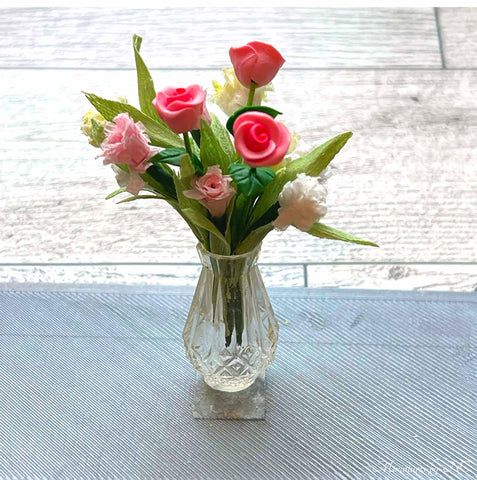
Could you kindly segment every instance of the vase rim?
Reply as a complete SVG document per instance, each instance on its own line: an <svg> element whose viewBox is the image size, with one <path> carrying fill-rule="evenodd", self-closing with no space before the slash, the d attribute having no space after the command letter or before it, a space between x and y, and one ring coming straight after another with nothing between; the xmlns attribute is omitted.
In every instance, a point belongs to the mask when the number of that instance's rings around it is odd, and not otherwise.
<svg viewBox="0 0 477 480"><path fill-rule="evenodd" d="M219 260L224 259L241 259L249 257L259 252L261 248L262 242L261 242L253 249L245 253L236 255L222 255L213 253L205 249L203 245L199 242L196 247L198 251L208 256Z"/></svg>

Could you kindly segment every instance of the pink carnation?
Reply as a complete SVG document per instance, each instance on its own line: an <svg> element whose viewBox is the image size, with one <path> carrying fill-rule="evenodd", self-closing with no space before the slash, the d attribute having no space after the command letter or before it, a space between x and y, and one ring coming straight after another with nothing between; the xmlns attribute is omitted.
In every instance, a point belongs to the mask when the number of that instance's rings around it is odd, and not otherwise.
<svg viewBox="0 0 477 480"><path fill-rule="evenodd" d="M230 185L232 178L227 175L223 175L219 166L211 166L202 177L194 177L192 184L193 189L182 192L186 197L198 200L201 204L207 208L214 217L221 217L224 213L231 199L236 192L234 188Z"/></svg>
<svg viewBox="0 0 477 480"><path fill-rule="evenodd" d="M145 128L141 122L135 123L128 113L121 113L114 118L112 122L108 122L104 129L106 137L101 146L103 152L100 156L104 157L103 164L123 164L128 166L131 172L144 173L151 164L147 161L160 150L156 147L149 146L149 139L145 132Z"/></svg>

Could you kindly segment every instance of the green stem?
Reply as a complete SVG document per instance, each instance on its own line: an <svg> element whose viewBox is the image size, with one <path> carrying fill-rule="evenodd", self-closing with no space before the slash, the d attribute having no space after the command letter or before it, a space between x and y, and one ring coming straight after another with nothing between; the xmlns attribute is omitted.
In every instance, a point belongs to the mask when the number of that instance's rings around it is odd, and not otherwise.
<svg viewBox="0 0 477 480"><path fill-rule="evenodd" d="M225 346L228 347L231 343L234 330L236 334L236 342L239 347L242 343L242 338L244 326L242 294L242 275L244 272L245 265L242 260L236 260L234 261L227 261L223 266L220 277L222 290L223 312L223 318L225 326Z"/></svg>
<svg viewBox="0 0 477 480"><path fill-rule="evenodd" d="M253 100L257 84L252 80L251 82L248 99L247 104L247 106L252 106L253 104Z"/></svg>
<svg viewBox="0 0 477 480"><path fill-rule="evenodd" d="M192 162L192 150L189 136L188 132L184 132L183 134L184 144L186 150Z"/></svg>
<svg viewBox="0 0 477 480"><path fill-rule="evenodd" d="M256 194L249 197L248 196L245 200L242 211L240 212L241 216L241 220L240 227L237 233L238 233L237 244L236 242L235 247L237 247L239 243L245 239L249 233L249 226L251 214L253 207L254 202L258 195Z"/></svg>

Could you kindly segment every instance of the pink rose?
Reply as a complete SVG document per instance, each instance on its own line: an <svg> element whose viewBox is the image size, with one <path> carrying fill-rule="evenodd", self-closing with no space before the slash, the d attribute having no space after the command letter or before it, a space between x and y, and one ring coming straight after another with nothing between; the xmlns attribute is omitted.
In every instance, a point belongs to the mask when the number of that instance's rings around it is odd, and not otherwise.
<svg viewBox="0 0 477 480"><path fill-rule="evenodd" d="M149 139L145 132L145 127L139 122L135 123L133 119L129 117L128 113L121 113L114 118L112 122L108 122L104 128L105 138L101 145L103 152L99 155L104 157L103 164L124 164L128 166L131 172L144 173L151 164L147 161L160 150L156 147L149 146Z"/></svg>
<svg viewBox="0 0 477 480"><path fill-rule="evenodd" d="M275 76L285 61L279 52L271 45L261 42L255 41L249 43L244 46L236 48L234 47L230 48L229 53L236 75L242 85L249 88L252 80L259 87L268 84Z"/></svg>
<svg viewBox="0 0 477 480"><path fill-rule="evenodd" d="M193 189L182 192L186 197L198 200L201 204L207 208L214 217L221 217L224 213L231 199L235 193L235 189L230 185L232 178L227 175L223 175L219 166L211 166L202 177L194 177L192 184Z"/></svg>
<svg viewBox="0 0 477 480"><path fill-rule="evenodd" d="M203 118L210 123L210 117L205 105L206 93L199 85L192 85L186 88L180 88L168 87L157 93L156 97L152 102L162 120L176 133L183 133L200 128L200 119Z"/></svg>
<svg viewBox="0 0 477 480"><path fill-rule="evenodd" d="M275 165L283 159L289 147L291 140L291 134L285 125L276 121L269 115L263 112L249 111L238 116L233 125L235 149L243 158L245 163L252 167L262 167Z"/></svg>

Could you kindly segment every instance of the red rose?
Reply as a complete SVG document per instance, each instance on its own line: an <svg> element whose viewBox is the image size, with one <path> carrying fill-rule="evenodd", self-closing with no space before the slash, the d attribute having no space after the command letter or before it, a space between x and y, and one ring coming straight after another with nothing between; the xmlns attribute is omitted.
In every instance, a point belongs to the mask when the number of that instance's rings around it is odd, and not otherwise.
<svg viewBox="0 0 477 480"><path fill-rule="evenodd" d="M210 117L205 105L206 93L199 85L192 85L186 88L182 88L168 87L157 93L156 97L152 102L162 120L176 133L183 133L200 128L200 119L203 118L210 123Z"/></svg>
<svg viewBox="0 0 477 480"><path fill-rule="evenodd" d="M289 147L291 140L291 134L285 125L276 121L269 115L265 113L256 111L248 111L238 116L233 125L235 147L237 151L243 158L245 163L252 167L270 166L279 163L284 157Z"/></svg>
<svg viewBox="0 0 477 480"><path fill-rule="evenodd" d="M261 42L256 41L237 48L230 48L229 53L236 75L241 84L249 88L252 80L258 87L268 84L275 76L285 61L279 52L271 45Z"/></svg>

